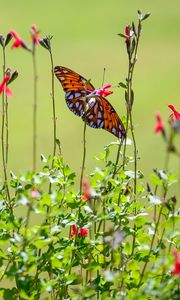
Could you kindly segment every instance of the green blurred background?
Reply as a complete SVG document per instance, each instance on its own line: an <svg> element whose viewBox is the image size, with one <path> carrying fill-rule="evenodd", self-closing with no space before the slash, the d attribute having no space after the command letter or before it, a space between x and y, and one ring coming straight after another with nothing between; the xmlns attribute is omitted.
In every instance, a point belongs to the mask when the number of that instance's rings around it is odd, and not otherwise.
<svg viewBox="0 0 180 300"><path fill-rule="evenodd" d="M49 34L54 36L52 41L55 65L61 65L71 68L88 79L91 78L93 84L97 87L101 87L103 68L107 68L105 82L112 82L114 94L109 99L121 117L125 114L124 91L115 87L119 81L123 81L127 73L127 59L124 41L116 34L124 31L125 25L137 20L137 9L141 9L143 13L150 12L151 16L144 24L135 73L134 82L135 99L134 110L134 122L136 126L136 136L140 158L139 167L147 177L154 167L163 167L165 156L165 147L162 137L154 134L154 128L155 122L154 113L160 111L166 123L170 112L167 104L172 102L180 111L180 81L179 77L180 63L180 1L149 0L129 1L116 0L110 1L94 0L88 1L76 0L66 1L62 0L42 1L33 0L29 1L18 0L9 2L1 1L0 22L0 33L5 35L12 29L16 30L25 41L30 44L30 28L32 23L36 23L41 33L41 37ZM10 128L9 168L17 173L32 168L32 108L33 94L32 59L31 54L23 49L13 49L7 48L7 65L13 69L18 69L19 77L11 86L14 96L9 98ZM47 51L40 47L37 51L38 69L39 78L38 83L38 163L40 167L40 152L46 156L52 152L53 134L52 110L50 92L51 84L49 56ZM62 88L56 79L56 92L58 136L61 141L63 154L65 160L75 172L79 174L82 157L82 138L83 124L81 119L72 114L66 105ZM103 151L103 146L116 140L114 136L103 130L96 130L88 127L87 134L87 154L86 173L92 170L96 164L93 158L98 152ZM171 156L170 166L178 173L179 163L175 156Z"/></svg>

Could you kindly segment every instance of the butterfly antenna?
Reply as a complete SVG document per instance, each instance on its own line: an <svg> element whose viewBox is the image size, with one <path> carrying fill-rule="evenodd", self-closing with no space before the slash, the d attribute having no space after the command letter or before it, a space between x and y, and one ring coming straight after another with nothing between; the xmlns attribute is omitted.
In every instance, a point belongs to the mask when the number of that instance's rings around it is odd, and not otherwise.
<svg viewBox="0 0 180 300"><path fill-rule="evenodd" d="M102 85L103 86L105 81L105 77L106 69L104 66L103 72Z"/></svg>

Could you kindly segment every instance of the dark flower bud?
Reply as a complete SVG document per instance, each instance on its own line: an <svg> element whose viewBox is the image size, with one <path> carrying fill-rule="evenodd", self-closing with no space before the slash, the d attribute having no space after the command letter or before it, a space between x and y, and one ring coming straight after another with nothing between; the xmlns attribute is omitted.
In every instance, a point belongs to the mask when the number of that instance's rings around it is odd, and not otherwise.
<svg viewBox="0 0 180 300"><path fill-rule="evenodd" d="M175 205L177 202L176 196L172 196L171 201L172 199L173 204Z"/></svg>
<svg viewBox="0 0 180 300"><path fill-rule="evenodd" d="M3 48L4 46L4 39L2 35L0 35L0 43Z"/></svg>
<svg viewBox="0 0 180 300"><path fill-rule="evenodd" d="M18 76L18 72L17 71L13 72L13 73L10 79L9 80L8 84L12 83Z"/></svg>
<svg viewBox="0 0 180 300"><path fill-rule="evenodd" d="M143 17L142 14L141 10L138 10L138 19L141 21Z"/></svg>
<svg viewBox="0 0 180 300"><path fill-rule="evenodd" d="M12 34L10 33L8 33L6 37L5 44L5 46L7 46L11 40L12 38Z"/></svg>
<svg viewBox="0 0 180 300"><path fill-rule="evenodd" d="M147 192L152 194L151 188L148 182L147 184Z"/></svg>
<svg viewBox="0 0 180 300"><path fill-rule="evenodd" d="M46 49L50 51L51 50L50 43L51 38L52 39L51 35L50 37L47 37L39 40L40 45Z"/></svg>

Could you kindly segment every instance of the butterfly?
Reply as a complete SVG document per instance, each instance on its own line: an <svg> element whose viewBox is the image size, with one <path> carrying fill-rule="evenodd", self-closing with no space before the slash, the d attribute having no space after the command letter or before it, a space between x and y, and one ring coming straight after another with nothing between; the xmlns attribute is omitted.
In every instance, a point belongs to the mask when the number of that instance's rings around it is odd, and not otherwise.
<svg viewBox="0 0 180 300"><path fill-rule="evenodd" d="M65 67L59 66L54 67L54 72L57 78L60 82L64 90L65 94L65 98L67 105L72 112L77 115L81 117L85 123L91 127L99 129L100 128L104 129L111 133L119 138L124 139L126 135L125 129L122 122L119 117L112 105L102 96L96 95L96 91L93 85L87 80L83 77L77 73Z"/></svg>

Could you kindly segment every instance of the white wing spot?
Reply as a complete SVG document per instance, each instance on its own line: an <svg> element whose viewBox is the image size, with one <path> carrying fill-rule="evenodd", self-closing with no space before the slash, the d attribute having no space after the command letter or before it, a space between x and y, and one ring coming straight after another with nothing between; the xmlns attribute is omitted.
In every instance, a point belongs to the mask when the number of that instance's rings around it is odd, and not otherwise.
<svg viewBox="0 0 180 300"><path fill-rule="evenodd" d="M98 114L98 118L102 118L102 114L99 110Z"/></svg>
<svg viewBox="0 0 180 300"><path fill-rule="evenodd" d="M75 98L79 97L80 96L82 95L79 93L75 93Z"/></svg>
<svg viewBox="0 0 180 300"><path fill-rule="evenodd" d="M73 94L69 93L71 94L65 98L68 99L70 100L73 99Z"/></svg>
<svg viewBox="0 0 180 300"><path fill-rule="evenodd" d="M90 108L95 104L96 100L95 98L90 98L87 103L88 107Z"/></svg>
<svg viewBox="0 0 180 300"><path fill-rule="evenodd" d="M98 119L97 122L98 127L102 127L100 125L102 121L101 119Z"/></svg>
<svg viewBox="0 0 180 300"><path fill-rule="evenodd" d="M78 108L80 104L81 103L77 102L75 104L76 108Z"/></svg>
<svg viewBox="0 0 180 300"><path fill-rule="evenodd" d="M116 129L114 128L112 128L112 132L115 136L116 134Z"/></svg>

